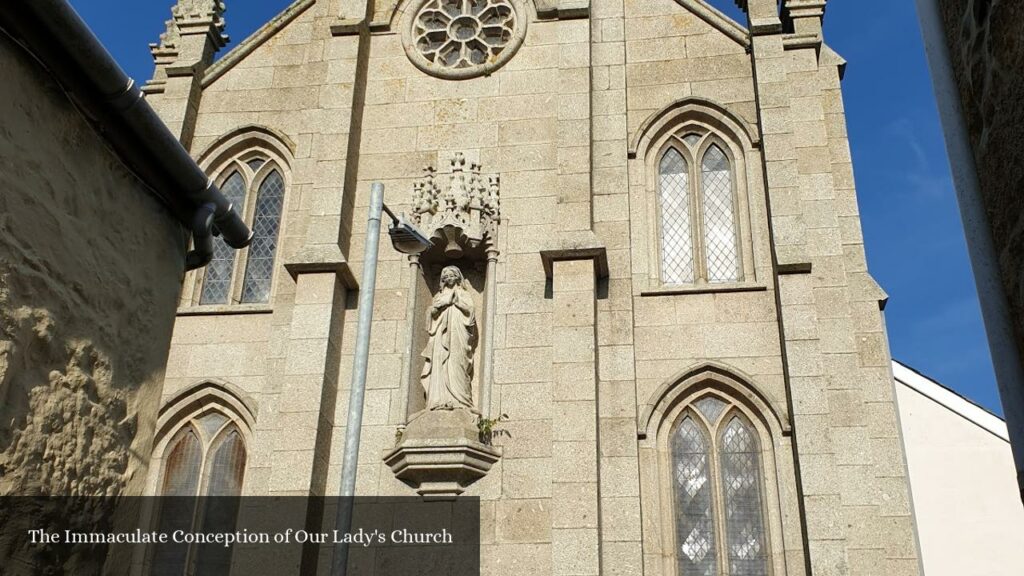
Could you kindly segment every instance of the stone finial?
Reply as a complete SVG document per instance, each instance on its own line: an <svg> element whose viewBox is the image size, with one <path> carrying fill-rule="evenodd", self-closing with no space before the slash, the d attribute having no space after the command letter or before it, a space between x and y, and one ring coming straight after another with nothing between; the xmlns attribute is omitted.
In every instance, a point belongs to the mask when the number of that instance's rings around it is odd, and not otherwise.
<svg viewBox="0 0 1024 576"><path fill-rule="evenodd" d="M827 0L786 0L784 7L784 13L785 17L793 22L795 33L806 33L815 32L820 33L822 21L824 16L827 3ZM806 26L811 26L811 29L807 29Z"/></svg>
<svg viewBox="0 0 1024 576"><path fill-rule="evenodd" d="M481 164L474 162L468 162L462 152L456 152L449 161L450 169L446 182L440 183L436 170L429 166L424 168L424 176L413 185L412 196L412 220L425 234L440 241L445 248L446 257L454 259L461 257L465 249L493 246L498 224L501 220L500 209L500 178L496 175L483 175Z"/></svg>
<svg viewBox="0 0 1024 576"><path fill-rule="evenodd" d="M785 0L783 11L783 19L790 24L792 31L788 38L784 39L784 44L789 48L809 47L818 49L822 42L822 27L827 1L823 0Z"/></svg>
<svg viewBox="0 0 1024 576"><path fill-rule="evenodd" d="M156 93L163 92L168 76L183 76L194 75L210 64L216 51L225 46L230 39L224 34L225 24L223 14L227 7L222 0L179 0L171 9L172 18L165 22L165 31L160 35L158 43L150 44L150 50L155 62L154 76L142 89L147 93Z"/></svg>
<svg viewBox="0 0 1024 576"><path fill-rule="evenodd" d="M782 32L782 25L779 11L782 0L737 0L737 4L748 16L750 33L756 36L775 34Z"/></svg>
<svg viewBox="0 0 1024 576"><path fill-rule="evenodd" d="M228 36L224 34L225 24L223 14L226 9L225 4L219 0L179 0L171 9L172 18L166 21L166 30L160 37L158 43L149 45L155 57L159 51L177 51L182 34L210 34L218 48L223 47L229 40Z"/></svg>
<svg viewBox="0 0 1024 576"><path fill-rule="evenodd" d="M223 24L221 17L226 8L224 2L217 0L179 0L172 8L172 15L177 18L194 19L214 19L221 20L221 24Z"/></svg>

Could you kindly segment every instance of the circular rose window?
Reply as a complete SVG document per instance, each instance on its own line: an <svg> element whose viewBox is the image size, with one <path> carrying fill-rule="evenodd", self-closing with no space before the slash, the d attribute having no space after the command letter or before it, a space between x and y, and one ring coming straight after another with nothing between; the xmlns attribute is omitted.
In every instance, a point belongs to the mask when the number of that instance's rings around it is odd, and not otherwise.
<svg viewBox="0 0 1024 576"><path fill-rule="evenodd" d="M487 74L503 65L521 44L525 33L526 22L518 0L424 0L412 11L405 28L405 49L413 64L432 75L456 79L462 79Z"/></svg>

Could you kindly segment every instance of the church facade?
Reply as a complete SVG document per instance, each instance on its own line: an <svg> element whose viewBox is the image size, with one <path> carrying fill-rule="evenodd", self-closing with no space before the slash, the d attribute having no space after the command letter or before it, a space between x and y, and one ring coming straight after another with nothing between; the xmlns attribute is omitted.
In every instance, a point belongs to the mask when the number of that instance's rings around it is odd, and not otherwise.
<svg viewBox="0 0 1024 576"><path fill-rule="evenodd" d="M825 0L743 0L749 21L740 25L700 0L299 0L223 56L224 5L214 0L179 0L153 53L157 71L143 89L149 102L250 223L256 238L244 251L219 246L209 267L185 275L146 481L146 494L199 493L208 486L243 495L331 495L339 488L371 183L383 183L386 205L432 236L435 247L411 258L380 242L356 494L481 498L482 574L593 575L919 575L920 563L882 309L886 297L867 271L841 93L844 61L822 41ZM458 471L447 478L429 473L432 461ZM499 434L476 434L494 424Z"/></svg>

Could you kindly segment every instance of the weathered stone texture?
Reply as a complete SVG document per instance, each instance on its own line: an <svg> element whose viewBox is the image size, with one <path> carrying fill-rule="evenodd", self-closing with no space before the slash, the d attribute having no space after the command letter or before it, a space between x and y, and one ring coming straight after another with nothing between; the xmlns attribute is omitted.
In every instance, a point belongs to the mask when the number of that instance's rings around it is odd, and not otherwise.
<svg viewBox="0 0 1024 576"><path fill-rule="evenodd" d="M148 460L138 457L152 450L153 429L183 265L185 244L181 229L135 177L120 163L52 79L5 36L0 45L0 66L5 76L0 142L0 310L0 450L0 494L62 494L87 496L141 494ZM111 214L117 214L120 225L111 225Z"/></svg>
<svg viewBox="0 0 1024 576"><path fill-rule="evenodd" d="M281 257L311 246L339 247L355 278L362 272L366 206L372 181L384 182L389 208L408 211L413 180L457 151L501 177L502 220L498 233L493 341L494 375L489 414L508 414L500 461L465 493L482 497L483 574L661 574L665 555L658 515L639 517L642 503L660 482L652 447L638 444L638 422L689 369L725 370L748 384L764 411L775 507L769 518L773 573L800 575L808 561L815 574L913 573L914 545L879 301L885 297L867 274L834 54L825 47L786 47L781 33L748 36L695 2L592 0L588 18L530 20L522 48L502 67L476 79L452 81L425 74L405 56L395 2L374 5L373 31L330 36L337 14L356 19L357 3L317 3L204 87L191 151L202 158L228 133L258 123L284 135L292 154ZM304 493L338 485L355 329L354 303L331 271L292 277L278 265L272 302L257 314L180 317L167 381L169 391L205 377L225 378L245 389L261 407L246 493ZM734 285L663 286L659 277L654 141L672 129L653 125L682 105L694 106L701 122L726 138L736 166L738 224L744 279ZM382 238L357 485L358 494L413 494L382 461L416 402L403 383L403 368L418 361L406 356L408 326L420 322L425 290L410 282L408 262ZM588 241L601 248L601 262L573 251ZM563 254L545 271L539 252ZM771 30L763 1L755 8ZM778 276L778 264L800 272ZM692 121L692 110L675 120Z"/></svg>
<svg viewBox="0 0 1024 576"><path fill-rule="evenodd" d="M959 92L959 106L955 113L962 114L973 158L980 198L986 222L964 220L969 236L990 235L1002 282L1003 294L990 296L984 292L993 288L979 288L983 301L1005 299L1011 310L1018 354L1024 354L1024 289L1021 272L1024 267L1024 220L1024 153L1016 143L1024 128L1024 77L1019 73L1024 65L1024 40L1020 33L1024 20L1024 7L1021 3L1003 0L939 0L939 6L950 56L953 77ZM1019 413L1020 391L1003 392L1013 436L1019 436L1020 424L1014 422L1014 411ZM1001 386L1008 390L1019 387L1019 383L1011 381ZM1024 468L1017 449L1018 477Z"/></svg>
<svg viewBox="0 0 1024 576"><path fill-rule="evenodd" d="M1018 105L1024 93L1024 79L1019 72L1024 63L1024 41L1019 33L1024 21L1024 7L1018 2L983 0L940 0L940 5L949 45L955 78L960 89L961 106L969 133L982 195L991 227L992 238L999 253L1006 293L1015 311L1018 335L1024 334L1024 304L1018 271L1024 266L1024 247L1021 242L1021 229L1024 224L1024 202L1019 191L1024 187L1024 154L1015 143L1024 126L1024 110Z"/></svg>
<svg viewBox="0 0 1024 576"><path fill-rule="evenodd" d="M0 113L0 422L0 496L126 497L144 494L165 367L185 259L186 238L178 222L114 154L51 76L5 34L0 35L0 69L5 79L0 91L4 105ZM61 526L86 532L117 522L112 509L77 519L39 505L29 516L10 503L0 510L1 522L10 532L0 557L4 571L13 566L26 573L56 566L82 573L99 573L108 553L90 549L22 549L13 534L41 526ZM125 555L114 552L112 562L125 562Z"/></svg>

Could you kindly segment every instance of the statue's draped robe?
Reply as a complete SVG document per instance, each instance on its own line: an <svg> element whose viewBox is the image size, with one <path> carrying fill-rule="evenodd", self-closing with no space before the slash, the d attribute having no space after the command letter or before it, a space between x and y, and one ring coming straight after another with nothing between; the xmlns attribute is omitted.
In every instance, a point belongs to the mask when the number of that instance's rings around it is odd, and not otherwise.
<svg viewBox="0 0 1024 576"><path fill-rule="evenodd" d="M425 359L421 380L425 391L428 410L461 408L474 409L471 385L473 365L473 350L476 334L476 323L472 300L463 289L455 288L455 296L461 306L470 312L465 312L453 304L447 305L434 317L432 311L428 312L429 340L422 354ZM445 289L438 297L446 304L451 292Z"/></svg>

